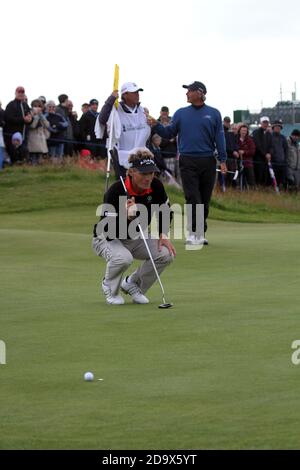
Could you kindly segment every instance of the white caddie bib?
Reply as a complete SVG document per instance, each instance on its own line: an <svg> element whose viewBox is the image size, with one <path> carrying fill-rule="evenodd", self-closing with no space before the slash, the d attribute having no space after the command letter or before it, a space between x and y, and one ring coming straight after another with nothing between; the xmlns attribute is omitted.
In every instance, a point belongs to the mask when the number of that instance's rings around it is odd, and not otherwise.
<svg viewBox="0 0 300 470"><path fill-rule="evenodd" d="M143 107L139 106L136 112L125 112L119 104L118 111L122 130L118 145L119 164L128 169L128 157L132 150L137 147L145 147L147 141L150 136L151 132L150 126L147 123Z"/></svg>

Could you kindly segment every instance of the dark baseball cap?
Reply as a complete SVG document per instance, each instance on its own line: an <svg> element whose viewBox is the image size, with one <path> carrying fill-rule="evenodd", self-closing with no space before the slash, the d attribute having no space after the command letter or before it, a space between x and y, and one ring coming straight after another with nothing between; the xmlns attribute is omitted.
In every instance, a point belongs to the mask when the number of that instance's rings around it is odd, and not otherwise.
<svg viewBox="0 0 300 470"><path fill-rule="evenodd" d="M157 166L156 165L154 160L150 158L143 158L145 159L137 160L135 161L130 164L130 168L134 168L138 170L141 173L146 173L159 172L159 170Z"/></svg>
<svg viewBox="0 0 300 470"><path fill-rule="evenodd" d="M198 81L194 81L194 82L188 85L183 85L183 88L185 88L191 91L198 91L196 90L202 91L205 95L207 92L206 86L203 83Z"/></svg>
<svg viewBox="0 0 300 470"><path fill-rule="evenodd" d="M89 103L89 105L92 105L97 104L98 106L99 103L97 99L91 99Z"/></svg>
<svg viewBox="0 0 300 470"><path fill-rule="evenodd" d="M225 116L223 120L225 122L229 122L230 123L231 122L231 118L229 116Z"/></svg>
<svg viewBox="0 0 300 470"><path fill-rule="evenodd" d="M15 91L18 93L25 93L25 91L24 87L20 86L18 86Z"/></svg>
<svg viewBox="0 0 300 470"><path fill-rule="evenodd" d="M272 128L276 127L280 127L282 130L283 126L283 122L280 118L279 120L275 120L272 125Z"/></svg>

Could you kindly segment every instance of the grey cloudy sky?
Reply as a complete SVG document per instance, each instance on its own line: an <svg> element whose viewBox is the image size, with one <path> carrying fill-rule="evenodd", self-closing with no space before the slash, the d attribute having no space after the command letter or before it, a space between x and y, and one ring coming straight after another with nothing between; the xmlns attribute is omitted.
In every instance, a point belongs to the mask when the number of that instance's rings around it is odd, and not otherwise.
<svg viewBox="0 0 300 470"><path fill-rule="evenodd" d="M16 86L23 85L30 100L44 93L47 99L57 99L58 94L67 92L79 112L81 103L95 97L102 102L112 90L114 64L118 63L120 67L120 82L135 81L146 90L141 94L142 102L155 117L162 105L169 105L171 112L186 104L185 93L181 86L194 80L204 81L208 90L207 103L220 109L221 113L232 115L233 109L259 109L261 104L273 106L279 98L280 82L283 87L283 99L290 99L299 71L299 30L300 4L294 0L224 0L134 0L120 1L94 0L76 1L55 0L45 3L35 0L13 0L2 4L1 20L2 38L5 38L0 57L1 63L0 98L5 106L13 97Z"/></svg>

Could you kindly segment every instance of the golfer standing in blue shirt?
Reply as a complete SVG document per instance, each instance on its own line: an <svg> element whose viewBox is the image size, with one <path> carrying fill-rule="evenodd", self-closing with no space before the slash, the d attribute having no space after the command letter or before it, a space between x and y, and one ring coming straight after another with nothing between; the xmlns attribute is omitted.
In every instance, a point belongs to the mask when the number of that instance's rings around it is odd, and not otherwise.
<svg viewBox="0 0 300 470"><path fill-rule="evenodd" d="M216 174L216 152L223 174L227 173L226 161L227 157L223 125L220 112L216 109L205 104L207 90L203 83L196 81L188 85L183 85L187 90L187 101L192 105L176 110L170 125L165 127L151 117L148 118L148 123L153 127L153 131L162 137L168 139L178 136L178 147L180 155L179 166L186 203L192 206L192 216L188 223L189 234L186 240L186 244L195 245L208 244L207 239L199 236L196 224L196 207L198 203L204 205L204 233L207 229L207 219L209 211L209 205L215 182Z"/></svg>

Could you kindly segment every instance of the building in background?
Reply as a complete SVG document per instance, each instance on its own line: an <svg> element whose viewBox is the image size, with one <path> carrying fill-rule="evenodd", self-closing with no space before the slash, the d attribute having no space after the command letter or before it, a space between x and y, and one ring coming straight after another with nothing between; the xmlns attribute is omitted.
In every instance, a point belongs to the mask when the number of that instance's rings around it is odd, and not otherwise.
<svg viewBox="0 0 300 470"><path fill-rule="evenodd" d="M283 101L281 98L274 107L264 107L258 112L252 112L248 110L234 110L233 114L235 123L243 122L249 125L252 129L258 126L260 121L260 117L264 116L268 116L271 123L277 120L282 120L284 125L282 132L285 136L289 136L293 129L300 129L300 101L296 99L296 88L292 95L292 99L289 101ZM282 92L280 97L282 98Z"/></svg>

